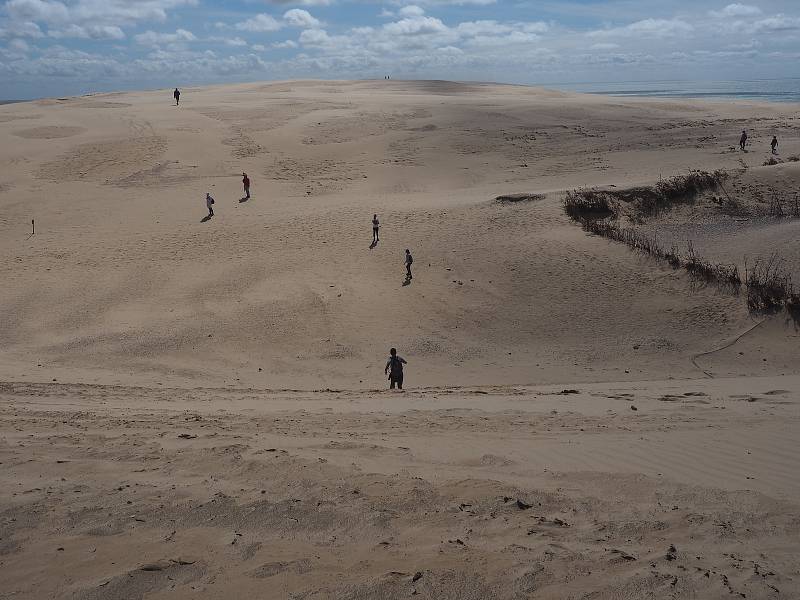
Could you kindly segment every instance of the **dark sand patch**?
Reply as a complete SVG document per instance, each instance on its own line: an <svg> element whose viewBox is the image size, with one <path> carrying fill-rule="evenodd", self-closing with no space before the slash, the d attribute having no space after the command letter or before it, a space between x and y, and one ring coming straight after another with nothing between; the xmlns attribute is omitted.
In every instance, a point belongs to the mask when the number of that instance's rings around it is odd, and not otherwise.
<svg viewBox="0 0 800 600"><path fill-rule="evenodd" d="M84 127L62 126L44 126L12 132L12 135L27 139L54 139L70 137L80 134L86 131Z"/></svg>

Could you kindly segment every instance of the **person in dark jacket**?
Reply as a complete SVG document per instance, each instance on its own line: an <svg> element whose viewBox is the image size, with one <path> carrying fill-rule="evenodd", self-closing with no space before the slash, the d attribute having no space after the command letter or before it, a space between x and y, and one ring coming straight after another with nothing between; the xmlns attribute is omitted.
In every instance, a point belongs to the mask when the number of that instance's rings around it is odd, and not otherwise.
<svg viewBox="0 0 800 600"><path fill-rule="evenodd" d="M251 195L250 194L250 180L246 173L244 171L242 175L243 177L242 181L243 185L244 191L246 195L245 197L246 199L250 199Z"/></svg>
<svg viewBox="0 0 800 600"><path fill-rule="evenodd" d="M176 102L176 106L179 105L180 95L181 93L178 88L176 88L173 93L173 96Z"/></svg>
<svg viewBox="0 0 800 600"><path fill-rule="evenodd" d="M390 389L394 389L396 385L398 389L403 390L403 365L408 363L407 361L398 355L395 348L390 348L390 356L385 367L385 374L389 374Z"/></svg>

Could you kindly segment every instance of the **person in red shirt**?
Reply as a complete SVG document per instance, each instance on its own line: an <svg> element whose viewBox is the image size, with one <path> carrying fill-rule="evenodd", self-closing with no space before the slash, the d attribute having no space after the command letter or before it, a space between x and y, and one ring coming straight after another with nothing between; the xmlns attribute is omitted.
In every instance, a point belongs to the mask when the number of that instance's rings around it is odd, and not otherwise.
<svg viewBox="0 0 800 600"><path fill-rule="evenodd" d="M249 178L246 173L243 172L243 177L242 181L246 199L250 199L251 195L250 194L250 182Z"/></svg>

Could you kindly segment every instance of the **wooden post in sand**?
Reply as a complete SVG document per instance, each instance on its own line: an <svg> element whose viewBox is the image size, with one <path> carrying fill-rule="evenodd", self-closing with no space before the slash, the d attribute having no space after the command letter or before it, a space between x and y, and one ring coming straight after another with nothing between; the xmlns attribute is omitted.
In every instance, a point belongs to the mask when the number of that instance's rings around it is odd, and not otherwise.
<svg viewBox="0 0 800 600"><path fill-rule="evenodd" d="M32 226L32 231L31 235L34 235L35 233L35 222L33 218L31 222Z"/></svg>

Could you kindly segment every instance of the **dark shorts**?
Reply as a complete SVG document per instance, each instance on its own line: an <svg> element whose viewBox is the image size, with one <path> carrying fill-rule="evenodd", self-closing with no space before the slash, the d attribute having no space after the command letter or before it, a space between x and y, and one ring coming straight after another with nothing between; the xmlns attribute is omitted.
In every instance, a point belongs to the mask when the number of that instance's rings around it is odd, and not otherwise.
<svg viewBox="0 0 800 600"><path fill-rule="evenodd" d="M390 389L394 389L396 384L398 389L402 389L403 383L403 374L402 372L398 374L394 373L390 375Z"/></svg>

